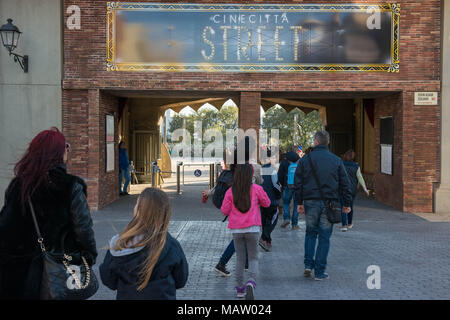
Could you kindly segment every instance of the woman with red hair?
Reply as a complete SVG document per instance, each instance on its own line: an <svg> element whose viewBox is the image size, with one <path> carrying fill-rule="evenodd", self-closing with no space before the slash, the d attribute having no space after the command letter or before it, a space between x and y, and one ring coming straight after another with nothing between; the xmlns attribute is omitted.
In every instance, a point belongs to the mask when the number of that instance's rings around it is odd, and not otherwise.
<svg viewBox="0 0 450 320"><path fill-rule="evenodd" d="M57 128L53 127L49 130L42 131L33 139L21 160L14 167L15 176L6 190L4 205L0 213L0 299L39 299L40 286L42 275L42 266L41 251L28 202L29 198L34 208L39 228L47 250L58 252L78 252L86 258L88 264L93 265L97 256L97 252L93 229L93 224L86 199L87 193L86 185L81 178L68 174L65 166L70 148L63 135Z"/></svg>

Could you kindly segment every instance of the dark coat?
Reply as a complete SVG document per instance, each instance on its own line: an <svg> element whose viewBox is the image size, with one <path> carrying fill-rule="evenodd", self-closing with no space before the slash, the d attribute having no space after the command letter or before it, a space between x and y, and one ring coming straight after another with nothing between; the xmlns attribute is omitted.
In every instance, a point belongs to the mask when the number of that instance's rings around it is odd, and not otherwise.
<svg viewBox="0 0 450 320"><path fill-rule="evenodd" d="M309 162L308 157L310 157L315 168L325 199L336 200L343 199L344 206L350 206L352 202L352 193L350 187L350 183L345 168L341 159L329 151L328 147L323 145L318 145L313 149L311 153L302 157L297 168L295 173L294 186L296 200L298 204L302 204L304 200L320 200L321 196L315 179L314 178Z"/></svg>
<svg viewBox="0 0 450 320"><path fill-rule="evenodd" d="M357 193L358 189L358 185L357 172L359 168L359 166L356 162L350 161L343 161L349 180L352 193L353 197L355 197Z"/></svg>
<svg viewBox="0 0 450 320"><path fill-rule="evenodd" d="M300 158L298 154L294 152L287 152L286 155L286 159L283 159L280 164L278 171L278 180L280 184L284 187L288 186L287 185L287 180L288 168L291 163L297 162Z"/></svg>
<svg viewBox="0 0 450 320"><path fill-rule="evenodd" d="M125 170L129 167L130 163L128 156L128 154L126 148L119 148L119 169L124 170Z"/></svg>
<svg viewBox="0 0 450 320"><path fill-rule="evenodd" d="M116 298L119 300L176 300L176 290L185 286L188 276L188 264L181 246L177 240L167 233L166 238L166 243L152 272L150 280L145 288L141 291L137 291L139 280L139 274L141 267L148 255L148 249L144 248L130 249L119 251L108 250L105 257L104 261L100 266L100 274L103 284L112 290L117 290L117 294ZM111 240L110 246L114 245L117 236Z"/></svg>
<svg viewBox="0 0 450 320"><path fill-rule="evenodd" d="M273 176L268 174L264 174L262 175L263 179L263 183L262 186L264 190L267 194L271 202L271 206L276 207L279 205L279 200L281 197L281 188L280 184L276 181L273 181L272 177ZM267 169L268 170L270 171L271 169L275 170L275 169L271 164L267 164L263 166L262 167L262 172L265 173Z"/></svg>
<svg viewBox="0 0 450 320"><path fill-rule="evenodd" d="M49 173L50 182L47 187L42 187L35 191L31 198L46 250L60 252L62 244L66 253L72 253L81 252L92 266L95 262L97 253L92 221L86 199L86 186L82 179L67 173L65 167L61 166L53 169ZM5 193L5 202L0 214L0 298L28 299L38 299L42 270L41 250L37 242L37 236L28 204L23 206L20 199L21 182L16 178L10 184ZM64 245L60 240L65 236Z"/></svg>

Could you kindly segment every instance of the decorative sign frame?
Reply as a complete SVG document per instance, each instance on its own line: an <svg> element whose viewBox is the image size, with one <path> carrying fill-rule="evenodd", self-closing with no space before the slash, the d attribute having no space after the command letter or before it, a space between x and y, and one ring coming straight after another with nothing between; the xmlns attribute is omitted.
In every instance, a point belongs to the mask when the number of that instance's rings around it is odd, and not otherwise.
<svg viewBox="0 0 450 320"><path fill-rule="evenodd" d="M399 72L399 28L400 4L393 3L375 4L202 4L166 3L111 2L107 2L107 44L106 65L107 71L139 71L162 72L286 72L327 71L335 72L344 71L385 72ZM164 62L127 59L121 59L117 47L117 17L134 14L138 11L145 14L163 13L168 15L172 14L172 20L165 23L177 23L173 17L174 12L181 19L188 14L212 14L208 20L213 20L214 15L234 13L245 16L250 20L249 16L263 15L268 12L283 14L321 14L325 13L346 14L355 14L371 12L388 14L391 23L390 38L390 52L385 53L389 58L389 62L348 63L298 62L288 61L284 63L267 63L250 61L247 56L246 49L257 46L251 41L249 29L239 29L238 38L234 40L237 44L238 55L242 52L243 58L236 61L219 63L215 61L181 61ZM214 56L214 45L205 37L214 35L215 31L206 26L203 30L203 44L209 44L202 53L204 58ZM293 44L299 42L297 30L289 30L294 32ZM291 51L295 52L295 61L298 61L298 45ZM258 30L258 46L262 43L261 31ZM248 31L247 44L252 46L241 46ZM277 38L278 34L275 27L274 43L280 43ZM286 30L298 28L297 26L287 26ZM169 47L171 39L163 39ZM278 46L275 44L276 57L278 58ZM144 23L148 23L149 18L141 19ZM257 47L258 53L261 54L261 48ZM224 47L226 46L224 29ZM150 50L159 46L155 44ZM226 52L223 53L226 61ZM150 41L147 37L144 41ZM209 53L205 54L207 48Z"/></svg>

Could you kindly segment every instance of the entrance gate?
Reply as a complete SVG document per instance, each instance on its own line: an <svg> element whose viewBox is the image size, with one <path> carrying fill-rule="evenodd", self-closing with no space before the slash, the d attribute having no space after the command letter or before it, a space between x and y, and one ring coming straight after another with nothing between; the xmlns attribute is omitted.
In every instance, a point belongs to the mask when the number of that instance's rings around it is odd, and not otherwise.
<svg viewBox="0 0 450 320"><path fill-rule="evenodd" d="M157 161L158 142L158 134L153 131L133 131L133 158L135 162L135 169L140 181L151 181L152 171L152 162Z"/></svg>

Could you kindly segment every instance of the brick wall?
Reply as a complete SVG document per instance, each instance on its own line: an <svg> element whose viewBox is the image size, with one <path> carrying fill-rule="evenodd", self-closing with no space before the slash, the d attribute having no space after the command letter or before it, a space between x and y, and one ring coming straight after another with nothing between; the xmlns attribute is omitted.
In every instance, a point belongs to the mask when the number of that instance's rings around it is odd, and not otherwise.
<svg viewBox="0 0 450 320"><path fill-rule="evenodd" d="M440 106L414 106L414 92L406 91L375 100L375 134L376 152L374 186L377 199L402 211L421 212L432 212L433 206L433 183L439 182L440 176ZM380 118L393 116L394 123L393 168L393 175L382 174L380 168Z"/></svg>
<svg viewBox="0 0 450 320"><path fill-rule="evenodd" d="M402 130L402 108L398 107L402 105L402 94L400 93L375 100L375 120L374 124L375 134L375 165L374 184L375 198L399 210L403 210L403 174L402 169L403 165L402 144L403 139ZM392 171L393 175L389 175L381 173L380 133L380 118L393 116L394 126L394 138L392 154L393 154Z"/></svg>
<svg viewBox="0 0 450 320"><path fill-rule="evenodd" d="M115 140L117 149L118 135L117 121L118 107L118 99L96 89L88 90L63 90L63 132L71 146L71 152L69 157L68 168L69 172L79 176L85 180L88 188L88 202L91 209L96 210L104 206L118 198L118 155L116 151L115 167L115 171L107 173L106 170L105 115L108 113L116 113L116 120L115 127L116 135Z"/></svg>
<svg viewBox="0 0 450 320"><path fill-rule="evenodd" d="M64 88L90 88L94 83L96 87L105 88L162 89L185 90L221 90L244 91L277 91L281 90L298 91L323 91L338 88L339 91L366 89L372 91L395 89L403 89L408 82L420 80L428 81L439 80L440 70L440 0L418 1L397 0L401 6L400 29L400 73L359 72L337 73L307 72L303 73L208 73L192 72L186 73L110 72L106 71L106 1L76 0L65 0L65 6L78 5L81 9L81 30L64 30L65 68ZM252 1L213 1L192 1L190 2L223 3L252 3ZM292 3L297 1L257 1L263 3ZM333 3L333 1L302 1L299 3ZM373 3L373 1L362 0L357 3ZM157 1L161 2L187 2L185 1ZM402 81L394 86L393 82Z"/></svg>
<svg viewBox="0 0 450 320"><path fill-rule="evenodd" d="M106 72L106 1L76 0L65 0L65 6L78 5L81 9L81 30L64 30L63 128L75 145L71 168L76 173L87 178L90 188L94 193L99 187L99 181L108 184L108 191L102 187L101 195L90 195L90 204L100 207L117 198L113 175L105 175L102 166L105 148L102 144L103 130L99 125L107 106L112 110L116 108L115 98L106 96L101 90L175 90L188 92L197 91L254 92L258 93L292 92L301 99L303 94L338 92L346 93L349 99L356 92L397 92L376 100L376 118L388 114L394 114L396 135L394 167L394 176L390 177L375 173L374 181L378 199L401 210L430 212L432 208L432 182L439 182L440 106L426 108L413 106L413 91L440 91L440 1L397 0L401 6L400 29L400 73L357 72L331 73L317 72L295 73L193 73ZM255 102L249 103L241 96L241 127L252 127L256 125ZM262 3L335 3L339 1L293 1L256 1ZM255 1L208 1L191 1L191 2L218 3L252 3ZM362 0L357 3L373 3L372 0ZM374 141L378 150L380 141ZM180 2L182 1L162 1L158 2Z"/></svg>
<svg viewBox="0 0 450 320"><path fill-rule="evenodd" d="M261 96L261 92L241 92L239 104L239 116L238 114L239 128L246 130L252 128L259 131L260 125L260 116Z"/></svg>
<svg viewBox="0 0 450 320"><path fill-rule="evenodd" d="M107 191L105 192L99 192L99 207L102 207L118 199L119 195L118 182L118 144L119 140L118 133L118 98L114 97L103 92L100 92L100 101L99 105L100 109L99 134L99 170L100 174L99 179L99 183L102 189ZM111 114L115 112L115 170L112 172L106 172L106 122L105 118L106 114Z"/></svg>

